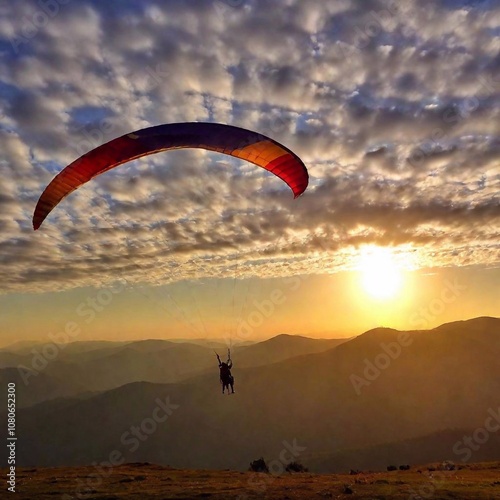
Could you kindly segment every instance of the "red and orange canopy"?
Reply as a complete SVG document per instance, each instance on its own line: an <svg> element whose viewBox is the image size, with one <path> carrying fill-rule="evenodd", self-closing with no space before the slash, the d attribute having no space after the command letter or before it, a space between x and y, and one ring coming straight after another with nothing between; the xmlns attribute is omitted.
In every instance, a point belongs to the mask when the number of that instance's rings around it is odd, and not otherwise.
<svg viewBox="0 0 500 500"><path fill-rule="evenodd" d="M47 216L63 198L82 185L98 175L126 162L151 154L173 149L190 148L199 148L218 152L246 160L271 172L284 181L291 189L296 197L304 192L308 184L308 172L300 158L287 148L272 139L255 132L232 126L214 123L193 122L189 123L166 124L148 128L124 135L96 148L80 157L61 171L48 185L38 201L33 218L33 229L38 229Z"/></svg>

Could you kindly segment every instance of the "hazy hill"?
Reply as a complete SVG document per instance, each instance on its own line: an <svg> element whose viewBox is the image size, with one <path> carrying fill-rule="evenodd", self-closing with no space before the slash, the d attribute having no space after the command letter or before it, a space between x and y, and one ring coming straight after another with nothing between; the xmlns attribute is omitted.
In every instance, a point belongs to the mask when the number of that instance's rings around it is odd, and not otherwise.
<svg viewBox="0 0 500 500"><path fill-rule="evenodd" d="M182 343L153 339L125 343L121 342L75 342L59 346L53 359L46 360L41 355L44 345L31 345L29 351L23 351L27 347L23 344L22 352L0 352L0 367L21 367L25 374L34 368L33 374L38 373L45 376L28 376L28 386L36 379L37 383L27 390L24 405L63 395L76 396L83 392L93 392L107 390L138 381L169 383L178 382L201 373L211 373L217 376L217 363L213 349L194 343ZM309 352L325 350L341 342L340 340L321 340L285 335L248 347L236 347L232 354L238 367L258 366ZM224 359L226 353L226 347L218 351ZM57 382L61 381L61 388L57 388ZM36 390L36 395L29 394Z"/></svg>
<svg viewBox="0 0 500 500"><path fill-rule="evenodd" d="M160 340L146 340L126 343L118 342L76 342L60 346L55 350L56 355L49 359L41 355L44 344L32 346L30 350L22 353L18 352L0 352L0 367L6 370L2 376L5 380L15 382L23 388L23 406L62 396L75 396L83 392L109 390L135 381L166 382L176 382L184 378L203 371L214 364L213 352L201 346L192 344L181 344Z"/></svg>
<svg viewBox="0 0 500 500"><path fill-rule="evenodd" d="M237 361L237 366L242 368L254 366L258 366L275 363L281 361L297 356L321 352L331 349L347 341L349 339L315 339L302 336L282 334L268 340L247 346L239 347L234 350L235 358Z"/></svg>
<svg viewBox="0 0 500 500"><path fill-rule="evenodd" d="M250 460L260 456L277 457L283 449L283 440L305 447L304 456L378 445L421 437L446 429L473 429L483 425L490 409L497 409L500 390L500 374L499 319L467 321L469 329L442 327L435 330L408 332L405 346L397 349L400 332L388 329L375 329L325 352L298 357L258 368L235 369L237 394L230 397L221 395L217 372L191 379L181 384L132 383L94 396L82 401L73 401L64 408L49 402L19 411L18 424L24 431L19 454L21 463L32 465L81 464L107 459L112 451L117 450L129 461L152 461L181 467L246 468ZM178 406L166 420L132 446L131 429L144 423L152 430L155 408L168 397ZM384 348L389 345L399 353L394 359L386 356L389 363L356 392L352 379L354 375L361 378L366 367L383 359Z"/></svg>
<svg viewBox="0 0 500 500"><path fill-rule="evenodd" d="M25 342L19 342L0 350L0 368L15 367L22 365L28 368L32 368L34 358L41 357L44 350L49 343L53 345L51 353L55 350L56 354L50 361L59 361L63 360L68 361L75 360L80 362L86 360L106 356L123 348L128 342L92 341L81 341L55 345L53 342L37 342L27 341Z"/></svg>
<svg viewBox="0 0 500 500"><path fill-rule="evenodd" d="M64 344L64 349L61 351L70 352L83 352L107 348L119 347L131 343L127 341L75 341ZM40 350L46 343L54 342L50 338L45 341L19 341L9 345L0 349L0 352L12 352L20 354L29 354L34 349Z"/></svg>
<svg viewBox="0 0 500 500"><path fill-rule="evenodd" d="M43 341L24 340L22 341L17 341L13 343L6 346L0 348L0 352L6 351L9 352L29 352L29 350L35 346L43 344Z"/></svg>
<svg viewBox="0 0 500 500"><path fill-rule="evenodd" d="M165 340L159 339L147 339L145 340L134 341L127 344L126 348L134 350L139 352L146 353L162 351L166 349L178 346L173 342Z"/></svg>
<svg viewBox="0 0 500 500"><path fill-rule="evenodd" d="M227 349L227 339L219 338L189 338L187 339L169 339L169 341L179 343L190 343L200 345L207 347L211 349L219 349L223 350ZM231 340L233 347L249 345L256 343L255 341L245 341L235 338Z"/></svg>
<svg viewBox="0 0 500 500"><path fill-rule="evenodd" d="M64 357L48 364L45 372L51 376L85 384L86 390L95 391L107 390L138 381L161 382L176 382L194 374L199 373L214 365L213 353L206 348L192 344L177 344L161 341L143 341L126 345L117 349L113 348L109 353L93 353L92 358L84 355L83 358L78 356Z"/></svg>
<svg viewBox="0 0 500 500"><path fill-rule="evenodd" d="M0 368L4 368L15 367L20 364L24 364L30 360L31 356L27 355L23 355L18 353L6 351L0 351Z"/></svg>
<svg viewBox="0 0 500 500"><path fill-rule="evenodd" d="M48 400L59 398L68 397L87 392L87 387L77 381L70 381L64 378L60 379L52 377L42 372L37 375L29 376L27 379L23 377L17 368L4 368L0 370L0 387L6 388L8 383L12 382L16 384L16 408L18 409L36 404ZM28 382L27 386L25 381Z"/></svg>

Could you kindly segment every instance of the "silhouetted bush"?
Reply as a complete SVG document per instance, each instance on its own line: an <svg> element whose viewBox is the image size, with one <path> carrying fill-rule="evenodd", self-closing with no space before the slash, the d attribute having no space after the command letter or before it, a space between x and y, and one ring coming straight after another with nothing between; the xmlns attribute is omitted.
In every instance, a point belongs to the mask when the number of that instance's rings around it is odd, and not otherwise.
<svg viewBox="0 0 500 500"><path fill-rule="evenodd" d="M405 471L406 470L410 470L410 465L400 465L399 468L399 470Z"/></svg>
<svg viewBox="0 0 500 500"><path fill-rule="evenodd" d="M352 488L348 485L344 485L343 487L343 491L341 491L345 494L353 494L354 492Z"/></svg>
<svg viewBox="0 0 500 500"><path fill-rule="evenodd" d="M291 462L287 465L285 470L288 472L308 472L308 469L301 464L301 463L294 461L292 462Z"/></svg>
<svg viewBox="0 0 500 500"><path fill-rule="evenodd" d="M438 467L439 470L451 471L456 470L456 468L455 464L451 461L443 461Z"/></svg>
<svg viewBox="0 0 500 500"><path fill-rule="evenodd" d="M269 473L269 469L266 463L262 457L261 458L250 463L250 467L249 470L255 472L262 472Z"/></svg>
<svg viewBox="0 0 500 500"><path fill-rule="evenodd" d="M396 471L397 469L397 467L393 465L389 465L388 467L387 465L387 471Z"/></svg>

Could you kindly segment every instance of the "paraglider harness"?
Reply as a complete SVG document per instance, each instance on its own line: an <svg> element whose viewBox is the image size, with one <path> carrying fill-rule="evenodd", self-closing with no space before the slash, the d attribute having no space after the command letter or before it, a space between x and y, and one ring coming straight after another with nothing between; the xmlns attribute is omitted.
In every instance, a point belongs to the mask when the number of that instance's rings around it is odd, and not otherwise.
<svg viewBox="0 0 500 500"><path fill-rule="evenodd" d="M220 371L220 381L222 388L223 394L226 387L228 388L228 395L230 386L233 393L235 392L233 387L234 383L234 378L231 373L232 361L230 355L230 349L228 349L228 358L226 363L222 362L217 352L214 350L217 358Z"/></svg>

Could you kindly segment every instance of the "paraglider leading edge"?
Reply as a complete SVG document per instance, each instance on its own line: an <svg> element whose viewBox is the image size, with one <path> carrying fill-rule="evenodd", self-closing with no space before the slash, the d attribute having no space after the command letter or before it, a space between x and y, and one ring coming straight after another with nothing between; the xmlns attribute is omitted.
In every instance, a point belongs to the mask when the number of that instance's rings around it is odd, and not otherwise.
<svg viewBox="0 0 500 500"><path fill-rule="evenodd" d="M186 122L160 125L136 131L119 137L88 152L70 164L55 176L40 196L33 215L33 227L36 231L48 215L63 198L96 176L122 164L144 156L173 149L190 148L199 148L229 155L248 161L269 171L284 181L293 192L295 198L301 195L307 187L309 178L307 170L303 162L295 153L276 141L261 134L241 128L223 124L199 122Z"/></svg>

